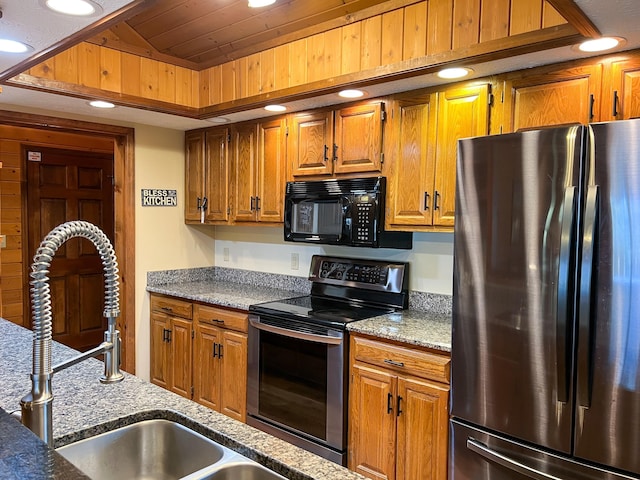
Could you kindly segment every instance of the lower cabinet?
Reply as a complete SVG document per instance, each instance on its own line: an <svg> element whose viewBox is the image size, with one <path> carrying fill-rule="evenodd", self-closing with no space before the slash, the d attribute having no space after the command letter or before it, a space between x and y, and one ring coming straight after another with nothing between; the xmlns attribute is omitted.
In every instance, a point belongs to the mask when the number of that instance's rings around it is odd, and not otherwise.
<svg viewBox="0 0 640 480"><path fill-rule="evenodd" d="M450 360L448 356L360 337L355 335L351 339L351 376L349 410L349 468L369 478L393 480L446 480L447 474L449 368Z"/></svg>
<svg viewBox="0 0 640 480"><path fill-rule="evenodd" d="M246 418L247 338L247 313L227 309L196 304L166 296L151 294L151 382L243 422Z"/></svg>

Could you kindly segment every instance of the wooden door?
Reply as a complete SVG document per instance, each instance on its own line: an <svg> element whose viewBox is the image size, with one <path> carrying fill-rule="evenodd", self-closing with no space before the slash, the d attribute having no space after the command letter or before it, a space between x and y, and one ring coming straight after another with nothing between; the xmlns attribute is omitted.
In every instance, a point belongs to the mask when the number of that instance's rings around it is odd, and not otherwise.
<svg viewBox="0 0 640 480"><path fill-rule="evenodd" d="M358 173L381 172L382 135L383 121L382 113L384 108L384 102L373 102L368 104L346 107L335 112L335 140L336 148L334 158L334 173Z"/></svg>
<svg viewBox="0 0 640 480"><path fill-rule="evenodd" d="M228 206L229 202L229 178L228 171L229 165L228 156L229 130L226 128L217 128L206 132L205 139L205 164L206 168L205 189L205 196L207 200L205 217L207 222L224 222L228 220L229 216Z"/></svg>
<svg viewBox="0 0 640 480"><path fill-rule="evenodd" d="M220 355L222 385L221 386L221 401L220 412L230 417L242 422L246 422L246 399L247 395L246 391L247 375L247 335L231 331L223 330Z"/></svg>
<svg viewBox="0 0 640 480"><path fill-rule="evenodd" d="M607 73L603 82L601 118L603 121L608 120L619 120L635 118L640 118L640 58L631 59L612 62L608 67Z"/></svg>
<svg viewBox="0 0 640 480"><path fill-rule="evenodd" d="M43 238L54 228L65 222L73 220L85 220L99 227L113 243L114 233L113 155L49 148L29 147L26 152L27 158L27 178L28 258L32 259ZM106 320L103 316L104 296L103 266L98 252L89 240L82 238L73 238L62 245L56 253L50 269L50 280L53 314L53 336L55 340L82 351L98 345L103 341ZM25 290L25 297L31 297Z"/></svg>
<svg viewBox="0 0 640 480"><path fill-rule="evenodd" d="M433 217L433 226L454 226L457 146L458 140L462 138L487 135L489 126L489 107L488 102L489 88L488 84L477 86L452 88L438 94L438 104L434 185L434 193L432 201Z"/></svg>
<svg viewBox="0 0 640 480"><path fill-rule="evenodd" d="M384 480L395 480L396 450L396 412L395 407L397 384L397 377L385 371L371 368L356 364L352 368L352 380L349 404L349 468L369 478Z"/></svg>
<svg viewBox="0 0 640 480"><path fill-rule="evenodd" d="M256 148L257 142L256 138L257 128L256 124L252 123L242 124L233 127L231 145L233 160L233 197L231 208L236 222L253 222L257 219L256 210L256 193L257 165Z"/></svg>
<svg viewBox="0 0 640 480"><path fill-rule="evenodd" d="M334 111L319 111L315 112L294 115L291 120L291 130L289 138L289 145L288 156L293 177L316 175L331 175L333 170L333 125Z"/></svg>
<svg viewBox="0 0 640 480"><path fill-rule="evenodd" d="M446 480L447 476L448 416L448 387L421 380L398 377L398 407L400 411L397 415L397 480Z"/></svg>
<svg viewBox="0 0 640 480"><path fill-rule="evenodd" d="M286 127L285 118L258 123L258 178L256 206L257 212L257 221L262 222L276 222L280 223L284 221L284 201L286 170Z"/></svg>
<svg viewBox="0 0 640 480"><path fill-rule="evenodd" d="M170 352L169 364L171 369L170 379L171 378L170 390L187 398L192 398L192 321L183 319L176 317L171 317Z"/></svg>
<svg viewBox="0 0 640 480"><path fill-rule="evenodd" d="M505 125L504 132L518 131L541 127L574 124L586 124L600 119L600 94L602 65L598 64L559 70L555 67L537 70L537 74L513 78L508 80L505 87Z"/></svg>
<svg viewBox="0 0 640 480"><path fill-rule="evenodd" d="M392 107L392 118L388 126L389 136L389 161L386 168L389 183L388 196L389 214L388 222L389 226L428 226L432 224L432 199L434 192L436 117L436 94L428 94L423 96L396 100Z"/></svg>
<svg viewBox="0 0 640 480"><path fill-rule="evenodd" d="M218 357L219 354L218 350L221 343L221 331L217 328L196 323L195 329L194 352L193 356L194 398L195 401L215 410L220 411L220 389L222 384L221 375L221 363Z"/></svg>
<svg viewBox="0 0 640 480"><path fill-rule="evenodd" d="M151 326L150 339L150 376L151 382L164 388L168 389L171 382L169 376L170 372L169 363L170 351L167 339L166 331L170 329L170 324L169 317L165 314L157 312L151 312L150 319Z"/></svg>
<svg viewBox="0 0 640 480"><path fill-rule="evenodd" d="M204 195L204 181L205 173L204 169L205 143L204 132L200 131L188 133L185 138L186 163L185 174L185 222L202 222L201 207Z"/></svg>

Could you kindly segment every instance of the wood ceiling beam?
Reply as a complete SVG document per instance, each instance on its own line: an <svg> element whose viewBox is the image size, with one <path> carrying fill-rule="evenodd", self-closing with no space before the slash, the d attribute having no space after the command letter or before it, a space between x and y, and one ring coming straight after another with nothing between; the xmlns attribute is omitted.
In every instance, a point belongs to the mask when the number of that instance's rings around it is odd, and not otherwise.
<svg viewBox="0 0 640 480"><path fill-rule="evenodd" d="M568 22L571 25L577 29L579 33L586 37L595 38L600 37L601 33L598 29L573 0L547 0Z"/></svg>

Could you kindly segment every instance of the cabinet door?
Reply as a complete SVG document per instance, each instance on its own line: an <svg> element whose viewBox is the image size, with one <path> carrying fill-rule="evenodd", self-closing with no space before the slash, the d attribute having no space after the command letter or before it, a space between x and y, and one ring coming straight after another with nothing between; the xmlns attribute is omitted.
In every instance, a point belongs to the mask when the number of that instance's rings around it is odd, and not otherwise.
<svg viewBox="0 0 640 480"><path fill-rule="evenodd" d="M194 350L194 368L193 372L194 378L194 400L199 403L215 410L220 410L221 365L219 358L219 346L221 342L220 330L216 328L203 325L196 323L195 329Z"/></svg>
<svg viewBox="0 0 640 480"><path fill-rule="evenodd" d="M201 212L199 208L204 196L204 168L205 148L204 131L187 133L185 140L185 147L186 153L185 164L185 222L201 222Z"/></svg>
<svg viewBox="0 0 640 480"><path fill-rule="evenodd" d="M284 198L286 167L285 161L286 157L286 124L284 119L261 122L258 126L258 187L256 197L257 220L261 222L284 222Z"/></svg>
<svg viewBox="0 0 640 480"><path fill-rule="evenodd" d="M171 378L170 390L187 398L192 398L192 321L173 317L171 320L171 331L170 342L171 354L170 358Z"/></svg>
<svg viewBox="0 0 640 480"><path fill-rule="evenodd" d="M239 222L246 221L252 222L256 220L256 196L257 162L256 151L257 141L256 139L257 127L255 123L237 125L233 128L232 135L233 167L233 199L231 207L234 214L235 220Z"/></svg>
<svg viewBox="0 0 640 480"><path fill-rule="evenodd" d="M295 115L291 118L291 128L289 139L288 159L293 177L312 175L331 175L333 168L333 111L322 111Z"/></svg>
<svg viewBox="0 0 640 480"><path fill-rule="evenodd" d="M352 367L352 381L349 404L349 468L369 478L391 480L395 479L396 451L396 414L395 405L397 385L397 377L384 371L366 367L355 363Z"/></svg>
<svg viewBox="0 0 640 480"><path fill-rule="evenodd" d="M170 348L166 340L166 331L170 329L170 325L169 317L165 314L155 312L151 312L150 316L151 324L151 330L150 334L151 338L150 351L150 376L151 382L164 388L169 388L170 381L169 374L170 374L169 363Z"/></svg>
<svg viewBox="0 0 640 480"><path fill-rule="evenodd" d="M366 104L343 108L335 112L335 138L334 173L354 173L381 172L382 134L382 115L384 102Z"/></svg>
<svg viewBox="0 0 640 480"><path fill-rule="evenodd" d="M585 124L599 120L600 93L602 65L598 64L561 70L538 70L538 74L506 81L505 96L505 132L523 130L541 127L581 123Z"/></svg>
<svg viewBox="0 0 640 480"><path fill-rule="evenodd" d="M612 62L609 68L607 79L604 83L601 114L602 120L618 120L636 118L640 118L640 59L635 58L627 60Z"/></svg>
<svg viewBox="0 0 640 480"><path fill-rule="evenodd" d="M488 114L489 112L488 103L489 85L484 85L470 87L454 88L438 93L438 104L435 173L434 171L435 184L432 207L433 211L433 224L439 226L453 226L455 209L455 180L457 149L457 143L460 138L479 136L488 134L489 122Z"/></svg>
<svg viewBox="0 0 640 480"><path fill-rule="evenodd" d="M421 380L398 377L397 430L397 480L446 480L447 476L448 410L448 387L435 384Z"/></svg>
<svg viewBox="0 0 640 480"><path fill-rule="evenodd" d="M205 160L206 170L205 193L207 201L206 208L206 220L211 222L228 220L229 187L228 162L228 148L229 130L226 128L218 128L207 131L205 137Z"/></svg>
<svg viewBox="0 0 640 480"><path fill-rule="evenodd" d="M384 168L390 181L387 194L389 211L388 224L402 226L423 226L432 224L432 202L434 182L436 103L436 94L431 94L416 98L395 100L392 106L392 118L387 126L388 135L384 143L389 146L389 160Z"/></svg>
<svg viewBox="0 0 640 480"><path fill-rule="evenodd" d="M223 331L222 336L222 347L220 356L222 385L221 383L221 395L220 412L230 417L242 422L246 422L246 397L247 369L247 335L230 331Z"/></svg>

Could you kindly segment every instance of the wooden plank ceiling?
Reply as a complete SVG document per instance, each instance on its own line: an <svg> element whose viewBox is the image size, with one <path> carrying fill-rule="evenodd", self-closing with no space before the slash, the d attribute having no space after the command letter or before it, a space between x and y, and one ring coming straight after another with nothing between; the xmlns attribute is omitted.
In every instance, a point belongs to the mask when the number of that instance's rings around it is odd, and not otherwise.
<svg viewBox="0 0 640 480"><path fill-rule="evenodd" d="M200 70L248 55L307 36L333 21L347 23L357 17L359 12L381 4L392 4L397 8L416 1L402 0L279 0L273 5L256 9L248 7L247 0L157 0L152 6L143 12L91 38L89 42L196 70Z"/></svg>

